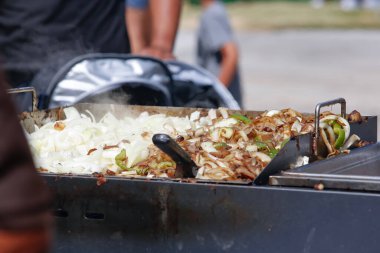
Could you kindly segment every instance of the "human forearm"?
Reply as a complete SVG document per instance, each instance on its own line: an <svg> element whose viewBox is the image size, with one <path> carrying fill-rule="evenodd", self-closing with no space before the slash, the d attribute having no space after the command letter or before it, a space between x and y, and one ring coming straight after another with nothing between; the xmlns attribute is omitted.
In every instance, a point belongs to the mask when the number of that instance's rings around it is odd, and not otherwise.
<svg viewBox="0 0 380 253"><path fill-rule="evenodd" d="M172 52L174 45L176 34L178 27L180 14L181 10L182 2L181 0L154 0L150 2L150 7L152 22L152 36L151 47L168 52Z"/></svg>
<svg viewBox="0 0 380 253"><path fill-rule="evenodd" d="M231 42L224 44L224 45L221 49L222 59L220 68L220 72L218 77L221 82L227 87L231 82L234 76L237 69L238 59L238 50L236 44L232 42Z"/></svg>
<svg viewBox="0 0 380 253"><path fill-rule="evenodd" d="M150 35L149 37L150 32L149 9L141 9L137 8L127 7L125 12L125 17L131 48L131 53L139 53L141 50L149 45Z"/></svg>

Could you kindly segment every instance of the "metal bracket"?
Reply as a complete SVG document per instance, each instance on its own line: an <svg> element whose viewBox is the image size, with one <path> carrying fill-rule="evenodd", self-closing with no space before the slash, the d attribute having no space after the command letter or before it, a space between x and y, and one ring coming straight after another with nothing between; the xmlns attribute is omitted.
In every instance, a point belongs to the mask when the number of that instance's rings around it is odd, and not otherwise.
<svg viewBox="0 0 380 253"><path fill-rule="evenodd" d="M324 102L318 103L315 108L315 134L314 143L313 147L315 156L318 156L318 151L317 146L319 139L319 134L320 136L319 129L319 125L320 111L322 107L324 107L329 106L337 104L341 104L341 117L346 118L346 100L343 98L336 98L338 99L331 100Z"/></svg>
<svg viewBox="0 0 380 253"><path fill-rule="evenodd" d="M28 93L32 93L32 112L37 111L38 100L37 93L34 87L22 87L20 88L15 88L9 89L7 90L8 94L13 94Z"/></svg>

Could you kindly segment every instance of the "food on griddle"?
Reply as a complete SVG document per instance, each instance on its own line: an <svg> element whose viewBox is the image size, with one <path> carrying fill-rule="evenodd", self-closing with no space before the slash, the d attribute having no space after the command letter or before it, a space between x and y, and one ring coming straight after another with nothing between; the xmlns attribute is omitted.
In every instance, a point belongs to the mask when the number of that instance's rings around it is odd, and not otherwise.
<svg viewBox="0 0 380 253"><path fill-rule="evenodd" d="M351 123L361 123L363 120L361 114L357 111L355 110L351 112L348 116L348 121Z"/></svg>
<svg viewBox="0 0 380 253"><path fill-rule="evenodd" d="M97 123L91 113L81 114L74 107L63 109L67 119L48 123L27 136L38 168L44 171L55 173L89 174L98 173L109 175L136 177L141 176L174 178L176 166L175 162L152 143L152 135L159 133L168 134L188 153L199 168L197 178L201 179L222 180L254 180L291 137L310 132L314 130L314 121L312 115L303 115L291 109L277 110L268 111L256 117L228 112L224 107L217 110L211 109L207 113L196 111L186 117L175 117L162 114L149 115L146 111L136 118L128 117L119 120L109 112ZM340 149L349 135L349 125L337 116L330 113L322 117L321 124L331 149Z"/></svg>
<svg viewBox="0 0 380 253"><path fill-rule="evenodd" d="M329 111L328 113L324 113L321 117L319 125L320 127L320 135L326 147L328 152L328 156L334 156L341 153L348 153L348 149L353 146L354 147L360 147L370 144L367 142L361 141L360 137L354 134L350 136L350 125L348 121L342 117L337 115L331 114ZM362 118L359 112L353 111L348 118L352 122L361 122Z"/></svg>
<svg viewBox="0 0 380 253"><path fill-rule="evenodd" d="M348 122L342 117L335 115L328 115L320 119L320 135L328 150L328 153L331 154L335 152L341 148L348 138L350 133L350 126Z"/></svg>

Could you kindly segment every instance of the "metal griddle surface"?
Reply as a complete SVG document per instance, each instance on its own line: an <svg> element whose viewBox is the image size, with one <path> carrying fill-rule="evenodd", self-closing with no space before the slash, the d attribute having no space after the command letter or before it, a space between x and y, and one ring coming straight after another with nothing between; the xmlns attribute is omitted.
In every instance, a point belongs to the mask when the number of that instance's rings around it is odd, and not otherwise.
<svg viewBox="0 0 380 253"><path fill-rule="evenodd" d="M117 117L123 117L127 115L136 117L141 113L145 111L151 114L162 113L172 116L185 116L195 111L199 111L204 115L208 114L208 109L192 108L159 107L151 106L139 106L104 104L83 104L78 104L74 106L78 111L82 113L88 110L93 114L96 120L101 119L109 111ZM311 134L306 134L292 138L280 151L254 181L254 184L261 185L268 185L269 176L280 172L289 169L290 165L295 163L299 156L309 156L312 154L311 139ZM20 116L21 123L28 132L35 132L35 125L40 126L47 122L64 119L64 114L62 108L50 109L52 110L39 111L28 113L22 113ZM351 125L351 132L356 134L368 141L377 141L377 117L368 117L366 121L360 124L355 124ZM229 184L238 185L248 185L253 183L249 181L217 181L193 179L192 182L201 183ZM236 111L254 117L262 113L262 111ZM332 159L327 159L327 168L335 168L336 166ZM58 177L76 177L80 175L49 174ZM291 171L291 173L305 173L302 171ZM316 173L321 174L330 173L323 171ZM131 180L142 180L137 178L128 178ZM363 175L358 169L357 173ZM111 180L115 178L106 176ZM149 179L152 180L163 180L161 179ZM127 179L122 177L117 177L121 179ZM178 180L184 183L185 180ZM314 166L319 163L313 163ZM278 185L276 182L274 185Z"/></svg>
<svg viewBox="0 0 380 253"><path fill-rule="evenodd" d="M295 186L312 187L321 182L325 188L340 189L375 191L380 191L380 143L376 143L368 146L351 151L351 153L347 155L340 155L336 157L317 162L301 167L283 172L278 175L271 176L270 181L270 185L287 186Z"/></svg>

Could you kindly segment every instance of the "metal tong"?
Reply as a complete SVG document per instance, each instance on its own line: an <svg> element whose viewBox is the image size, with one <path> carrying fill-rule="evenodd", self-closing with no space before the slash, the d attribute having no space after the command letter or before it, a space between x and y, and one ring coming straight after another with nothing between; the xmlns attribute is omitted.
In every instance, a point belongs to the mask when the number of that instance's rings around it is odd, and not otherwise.
<svg viewBox="0 0 380 253"><path fill-rule="evenodd" d="M198 168L194 161L191 158L188 153L173 140L169 135L165 134L155 134L152 138L153 143L161 150L169 156L174 160L176 164L176 168L175 177L178 178L193 178L197 175Z"/></svg>

